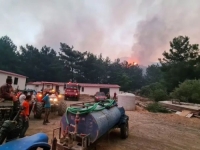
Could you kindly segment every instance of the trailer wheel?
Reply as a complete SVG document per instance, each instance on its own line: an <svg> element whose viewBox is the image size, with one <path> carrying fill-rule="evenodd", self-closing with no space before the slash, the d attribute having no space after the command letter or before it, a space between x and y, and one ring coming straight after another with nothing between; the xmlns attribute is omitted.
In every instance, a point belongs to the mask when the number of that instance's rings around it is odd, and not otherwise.
<svg viewBox="0 0 200 150"><path fill-rule="evenodd" d="M79 101L79 97L74 98L77 100L75 101Z"/></svg>
<svg viewBox="0 0 200 150"><path fill-rule="evenodd" d="M35 109L34 118L39 119L40 119L43 111L43 103L41 102L37 102L35 105Z"/></svg>
<svg viewBox="0 0 200 150"><path fill-rule="evenodd" d="M66 112L66 110L67 106L66 101L60 101L59 105L58 106L58 115L61 116Z"/></svg>
<svg viewBox="0 0 200 150"><path fill-rule="evenodd" d="M120 128L121 136L122 139L126 139L128 137L129 133L129 127L128 120L126 123L122 124Z"/></svg>

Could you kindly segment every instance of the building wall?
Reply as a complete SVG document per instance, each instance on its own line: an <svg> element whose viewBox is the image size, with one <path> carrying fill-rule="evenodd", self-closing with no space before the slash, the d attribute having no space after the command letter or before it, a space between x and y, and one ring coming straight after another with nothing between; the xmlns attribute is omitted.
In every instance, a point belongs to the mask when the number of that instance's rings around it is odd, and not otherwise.
<svg viewBox="0 0 200 150"><path fill-rule="evenodd" d="M21 90L24 90L25 88L26 80L25 76L24 78L22 77L15 76L11 75L13 76L6 74L0 73L0 86L6 83L6 80L8 76L11 76L13 80L13 85L12 85L15 90L17 87ZM14 79L17 78L18 78L18 82L15 86L14 82Z"/></svg>
<svg viewBox="0 0 200 150"><path fill-rule="evenodd" d="M84 87L84 91L82 91L82 86L80 89L80 94L86 94L91 95L95 95L95 93L100 91L100 88L96 87Z"/></svg>
<svg viewBox="0 0 200 150"><path fill-rule="evenodd" d="M80 89L80 94L82 94L95 95L95 93L100 91L100 88L98 87L84 87L84 91L82 91L82 86ZM38 91L40 91L42 89L42 85L39 85L38 87L34 85L28 85L27 84L26 89L32 89ZM118 94L119 94L119 88L110 88L110 93L111 97L113 97L115 92ZM64 88L64 86L62 85L59 86L60 94L64 94L65 93ZM54 89L56 89L56 86L53 86ZM47 88L47 85L45 85L45 88ZM50 88L52 87L51 85ZM107 94L106 92L105 94Z"/></svg>
<svg viewBox="0 0 200 150"><path fill-rule="evenodd" d="M82 87L81 86L80 93L83 94L94 95L95 93L100 91L100 88L96 87L84 87L84 91L82 91ZM111 97L113 97L115 92L118 94L119 94L119 88L108 88L110 89L110 93ZM107 94L106 92L105 94Z"/></svg>
<svg viewBox="0 0 200 150"><path fill-rule="evenodd" d="M110 96L113 97L115 92L116 92L117 96L119 93L119 88L110 88Z"/></svg>

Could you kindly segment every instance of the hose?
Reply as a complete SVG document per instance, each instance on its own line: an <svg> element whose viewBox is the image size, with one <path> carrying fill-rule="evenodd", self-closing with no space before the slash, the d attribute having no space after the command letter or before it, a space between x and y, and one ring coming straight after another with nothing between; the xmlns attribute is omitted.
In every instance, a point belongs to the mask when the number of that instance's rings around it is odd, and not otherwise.
<svg viewBox="0 0 200 150"><path fill-rule="evenodd" d="M68 125L69 123L69 122L67 118L68 111L69 112L73 114L77 114L79 111L80 116L82 114L86 114L91 113L97 111L101 111L101 110L109 108L115 105L115 103L116 105L115 100L107 99L109 100L107 100L103 102L98 102L93 104L89 103L84 104L84 106L87 108L80 108L72 107L68 107L66 110L66 121Z"/></svg>

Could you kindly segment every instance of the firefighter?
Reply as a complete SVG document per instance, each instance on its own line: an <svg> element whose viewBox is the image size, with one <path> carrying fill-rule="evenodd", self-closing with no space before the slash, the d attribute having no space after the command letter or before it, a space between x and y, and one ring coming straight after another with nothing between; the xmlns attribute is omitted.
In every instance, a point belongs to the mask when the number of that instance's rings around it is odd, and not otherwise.
<svg viewBox="0 0 200 150"><path fill-rule="evenodd" d="M2 85L0 88L0 98L4 99L5 100L17 101L17 99L15 95L14 96L14 91L12 85L12 78L11 77L7 77L6 82L6 84Z"/></svg>

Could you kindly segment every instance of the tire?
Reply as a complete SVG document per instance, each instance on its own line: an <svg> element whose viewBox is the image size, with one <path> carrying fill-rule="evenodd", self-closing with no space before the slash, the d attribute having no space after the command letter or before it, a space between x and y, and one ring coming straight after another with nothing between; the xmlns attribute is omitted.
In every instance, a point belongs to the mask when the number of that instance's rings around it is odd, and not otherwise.
<svg viewBox="0 0 200 150"><path fill-rule="evenodd" d="M61 116L66 112L67 106L66 101L60 101L59 105L58 106L58 115Z"/></svg>
<svg viewBox="0 0 200 150"><path fill-rule="evenodd" d="M68 100L67 96L66 95L64 99L67 100Z"/></svg>
<svg viewBox="0 0 200 150"><path fill-rule="evenodd" d="M75 101L79 101L79 97L74 98L77 100Z"/></svg>
<svg viewBox="0 0 200 150"><path fill-rule="evenodd" d="M129 133L129 127L128 120L127 122L122 124L120 128L121 139L126 139L128 137Z"/></svg>
<svg viewBox="0 0 200 150"><path fill-rule="evenodd" d="M34 118L39 119L40 119L43 111L43 103L41 102L37 102L35 105L35 111Z"/></svg>

